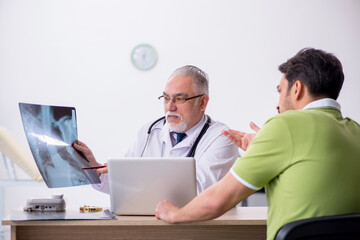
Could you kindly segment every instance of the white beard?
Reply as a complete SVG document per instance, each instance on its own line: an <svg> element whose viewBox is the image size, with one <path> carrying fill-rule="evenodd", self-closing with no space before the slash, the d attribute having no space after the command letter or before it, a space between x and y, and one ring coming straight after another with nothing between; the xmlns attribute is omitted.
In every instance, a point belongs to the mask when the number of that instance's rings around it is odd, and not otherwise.
<svg viewBox="0 0 360 240"><path fill-rule="evenodd" d="M170 111L166 113L166 120L169 114L170 115L174 115L179 117L180 118L180 122L176 124L177 123L169 123L167 120L166 124L167 124L170 131L178 132L179 133L184 132L187 127L187 123L185 122L183 118L180 114L175 112L170 112Z"/></svg>

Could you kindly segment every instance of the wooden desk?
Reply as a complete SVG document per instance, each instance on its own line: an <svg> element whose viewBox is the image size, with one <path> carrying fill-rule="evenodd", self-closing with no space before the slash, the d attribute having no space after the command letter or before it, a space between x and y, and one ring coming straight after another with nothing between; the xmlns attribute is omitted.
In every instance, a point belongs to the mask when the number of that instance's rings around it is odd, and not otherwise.
<svg viewBox="0 0 360 240"><path fill-rule="evenodd" d="M242 207L231 210L215 220L200 222L172 225L158 220L152 216L117 216L117 220L96 220L44 221L11 221L11 216L4 219L1 224L11 226L11 240L32 239L40 240L45 239L82 239L86 240L93 239L266 239L266 207Z"/></svg>

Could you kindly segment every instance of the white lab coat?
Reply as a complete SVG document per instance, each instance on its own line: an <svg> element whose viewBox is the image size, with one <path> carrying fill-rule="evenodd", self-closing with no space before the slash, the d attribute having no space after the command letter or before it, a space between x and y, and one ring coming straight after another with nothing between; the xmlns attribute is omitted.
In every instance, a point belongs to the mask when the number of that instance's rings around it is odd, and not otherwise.
<svg viewBox="0 0 360 240"><path fill-rule="evenodd" d="M210 126L199 142L195 152L197 185L198 194L221 179L230 169L234 162L239 156L239 152L237 146L232 143L228 138L221 133L221 131L228 128L225 124L211 120ZM200 132L207 120L207 116L205 114L200 122L186 132L187 136L178 145L173 146L176 141L166 124L164 126L164 121L160 121L153 126L150 134L146 134L152 122L145 124L139 131L136 140L125 155L125 157L186 157ZM95 189L109 194L108 178L107 174L100 175L101 184L93 185Z"/></svg>

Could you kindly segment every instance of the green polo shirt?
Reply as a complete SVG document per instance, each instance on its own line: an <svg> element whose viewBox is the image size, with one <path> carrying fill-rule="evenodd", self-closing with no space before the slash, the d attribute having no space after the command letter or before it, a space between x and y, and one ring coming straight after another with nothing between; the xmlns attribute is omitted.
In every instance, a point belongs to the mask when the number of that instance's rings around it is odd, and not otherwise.
<svg viewBox="0 0 360 240"><path fill-rule="evenodd" d="M253 140L243 157L239 158L231 169L232 174L241 182L252 189L258 189L266 185L266 194L268 206L268 220L267 239L273 239L278 230L285 224L296 220L313 217L360 212L360 193L359 189L360 177L360 125L348 118L343 118L340 111L331 107L318 108L296 111L288 111L268 120Z"/></svg>

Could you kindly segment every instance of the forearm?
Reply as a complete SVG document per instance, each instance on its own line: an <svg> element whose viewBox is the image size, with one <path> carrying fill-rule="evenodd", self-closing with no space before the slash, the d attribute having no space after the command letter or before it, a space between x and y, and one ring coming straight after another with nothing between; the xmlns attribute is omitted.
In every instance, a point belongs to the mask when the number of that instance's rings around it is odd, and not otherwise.
<svg viewBox="0 0 360 240"><path fill-rule="evenodd" d="M173 223L187 222L198 221L203 221L213 219L219 217L233 207L233 205L222 201L218 194L218 186L214 186L209 188L202 193L192 201L188 204L182 208L180 208L178 212L174 216Z"/></svg>
<svg viewBox="0 0 360 240"><path fill-rule="evenodd" d="M230 171L223 179L216 184L206 190L195 198L189 203L182 208L178 208L171 203L167 201L160 202L157 206L155 210L156 217L170 223L190 222L195 221L201 221L213 219L221 215L233 207L239 202L245 199L255 191L246 187L233 177Z"/></svg>

